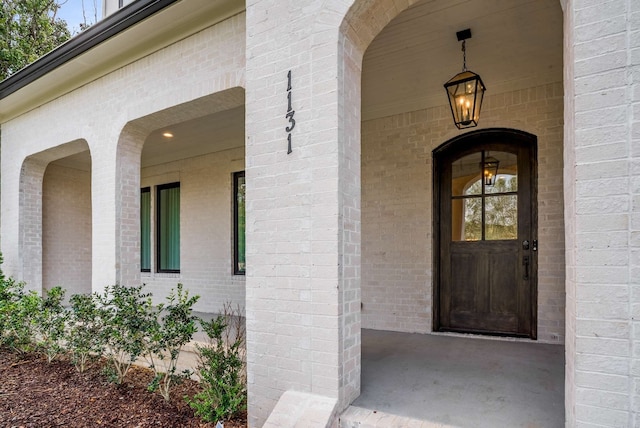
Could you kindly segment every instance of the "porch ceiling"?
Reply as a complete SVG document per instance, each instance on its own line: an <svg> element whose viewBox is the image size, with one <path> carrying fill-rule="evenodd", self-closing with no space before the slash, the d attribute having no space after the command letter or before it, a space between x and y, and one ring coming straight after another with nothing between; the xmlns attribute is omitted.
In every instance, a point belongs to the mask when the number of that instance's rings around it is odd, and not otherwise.
<svg viewBox="0 0 640 428"><path fill-rule="evenodd" d="M145 141L141 159L141 166L146 167L221 151L244 146L244 129L245 107L240 106L176 124L160 128L151 132ZM91 157L89 151L58 159L54 163L58 165L79 170L90 171L91 165ZM175 137L169 138L163 136L163 132L171 132Z"/></svg>
<svg viewBox="0 0 640 428"><path fill-rule="evenodd" d="M232 109L222 111L199 118L157 129L150 133L145 142L142 153L141 166L145 167L220 151L244 146L245 110L244 105ZM164 132L169 132L173 134L172 138L163 137Z"/></svg>
<svg viewBox="0 0 640 428"><path fill-rule="evenodd" d="M370 45L364 55L362 82L362 119L366 120L446 104L446 97L443 84L462 69L461 43L457 41L455 32L468 28L472 30L472 38L466 42L468 69L480 74L487 88L486 96L562 80L562 12L559 0L423 0L408 9L389 23Z"/></svg>

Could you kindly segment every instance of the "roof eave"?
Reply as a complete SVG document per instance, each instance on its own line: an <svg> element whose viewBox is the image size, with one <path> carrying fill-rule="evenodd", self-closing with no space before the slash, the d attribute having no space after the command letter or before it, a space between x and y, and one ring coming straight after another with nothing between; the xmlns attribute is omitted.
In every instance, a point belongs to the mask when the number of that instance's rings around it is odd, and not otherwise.
<svg viewBox="0 0 640 428"><path fill-rule="evenodd" d="M33 63L20 70L0 83L0 100L12 94L43 76L123 31L149 17L168 6L182 0L139 0L120 9L40 58Z"/></svg>

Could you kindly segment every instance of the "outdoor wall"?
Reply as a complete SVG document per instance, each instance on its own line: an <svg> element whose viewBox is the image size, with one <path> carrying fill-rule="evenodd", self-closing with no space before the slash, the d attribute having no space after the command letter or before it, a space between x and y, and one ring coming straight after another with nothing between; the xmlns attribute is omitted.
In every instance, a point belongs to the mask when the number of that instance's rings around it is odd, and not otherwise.
<svg viewBox="0 0 640 428"><path fill-rule="evenodd" d="M210 114L216 105L216 100L191 107L188 103L234 88L241 88L244 84L245 14L239 14L190 36L115 71L2 124L2 153L1 160L2 250L5 260L3 271L22 280L28 275L23 266L23 256L20 252L20 221L29 230L28 213L21 209L19 203L21 168L24 160L34 153L40 153L79 139L85 139L91 151L92 163L92 185L97 191L92 192L92 286L94 291L101 291L103 287L116 282L122 260L115 260L119 245L116 241L116 213L122 206L116 199L116 190L123 186L117 173L117 154L119 139L126 124L143 117L177 106L183 106L180 114L166 115L163 123L156 123L158 127ZM137 189L139 184L127 182L133 188ZM52 155L47 161L58 159Z"/></svg>
<svg viewBox="0 0 640 428"><path fill-rule="evenodd" d="M638 427L640 423L640 218L640 39L640 2L633 0L613 0L605 3L565 0L565 68L567 123L565 134L566 171L565 175L567 239L567 331L566 402L567 426Z"/></svg>
<svg viewBox="0 0 640 428"><path fill-rule="evenodd" d="M141 274L141 281L146 284L158 302L164 299L170 290L181 282L192 295L202 296L195 307L197 311L218 313L225 302L231 302L234 307L238 304L244 311L245 299L245 275L234 275L232 263L233 251L233 172L244 171L244 148L242 147L155 166L143 168L141 172L141 187L151 187L152 199L151 231L154 230L155 218L154 214L155 192L154 186L174 182L180 182L180 226L181 260L180 273L159 273L153 272ZM151 233L152 249L154 248L155 234ZM152 267L155 263L154 254L152 250Z"/></svg>
<svg viewBox="0 0 640 428"><path fill-rule="evenodd" d="M432 331L432 266L433 262L432 169L432 150L454 136L465 131L455 131L448 105L362 122L362 328L425 333ZM562 82L554 84L501 94L487 95L483 105L479 128L504 127L526 131L538 136L538 340L544 342L561 343L564 339L564 253L562 180L563 96Z"/></svg>
<svg viewBox="0 0 640 428"><path fill-rule="evenodd" d="M44 175L42 196L43 276L43 288L47 290L60 285L66 290L65 300L68 301L72 294L91 293L91 172L49 163Z"/></svg>

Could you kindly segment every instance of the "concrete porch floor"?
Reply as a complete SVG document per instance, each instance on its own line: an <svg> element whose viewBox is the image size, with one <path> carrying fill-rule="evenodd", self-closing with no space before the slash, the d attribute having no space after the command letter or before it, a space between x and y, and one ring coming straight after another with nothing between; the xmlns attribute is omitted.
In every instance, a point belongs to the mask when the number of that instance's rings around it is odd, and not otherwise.
<svg viewBox="0 0 640 428"><path fill-rule="evenodd" d="M453 427L496 428L501 427L552 428L564 426L564 347L560 345L459 336L412 334L362 329L362 375L361 394L342 415L340 426L345 428L356 427Z"/></svg>

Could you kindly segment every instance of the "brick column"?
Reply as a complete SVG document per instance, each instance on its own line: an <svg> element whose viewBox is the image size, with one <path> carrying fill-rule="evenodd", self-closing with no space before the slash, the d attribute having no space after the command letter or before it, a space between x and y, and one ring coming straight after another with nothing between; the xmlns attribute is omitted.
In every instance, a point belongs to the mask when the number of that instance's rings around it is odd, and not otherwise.
<svg viewBox="0 0 640 428"><path fill-rule="evenodd" d="M116 258L116 281L123 285L133 286L140 285L140 180L141 154L145 139L149 132L145 129L139 129L128 124L120 136L116 156Z"/></svg>
<svg viewBox="0 0 640 428"><path fill-rule="evenodd" d="M249 410L251 426L261 426L285 391L293 390L334 398L338 412L359 394L360 368L360 172L359 68L356 82L345 79L344 44L340 43L339 26L350 2L335 0L329 8L320 2L291 0L277 3L256 0L247 2L246 149L247 207L247 303ZM287 155L288 97L289 91L296 124L291 131L292 153ZM291 74L291 90L287 91L289 70Z"/></svg>
<svg viewBox="0 0 640 428"><path fill-rule="evenodd" d="M0 144L1 156L0 155L2 177L0 181L0 205L2 208L0 231L0 241L1 245L0 249L3 257L3 263L0 267L4 274L8 276L20 277L22 273L22 265L19 255L20 229L19 223L20 205L20 187L22 159L17 161L8 155L13 153L9 151L6 144ZM7 132L3 129L3 138Z"/></svg>
<svg viewBox="0 0 640 428"><path fill-rule="evenodd" d="M126 127L117 138L105 138L105 143L96 147L92 156L92 190L93 242L92 287L94 291L101 292L105 286L117 284L128 286L140 285L139 242L140 156L146 132L138 132L132 127Z"/></svg>
<svg viewBox="0 0 640 428"><path fill-rule="evenodd" d="M92 190L91 194L92 200L92 291L97 292L102 292L105 286L113 285L117 282L116 269L115 208L116 198L115 191L116 183L114 162L115 156L115 138L110 142L106 137L102 145L96 145L92 153L92 175L91 182Z"/></svg>
<svg viewBox="0 0 640 428"><path fill-rule="evenodd" d="M42 185L44 175L48 162L36 157L30 157L25 160L22 166L20 177L19 204L19 248L20 270L16 274L17 278L26 282L26 289L41 292L42 288Z"/></svg>
<svg viewBox="0 0 640 428"><path fill-rule="evenodd" d="M566 107L565 176L567 264L567 426L637 426L640 422L640 273L639 241L640 231L640 124L638 117L640 102L639 28L640 4L635 0L615 0L604 3L567 1L565 7L565 67Z"/></svg>

